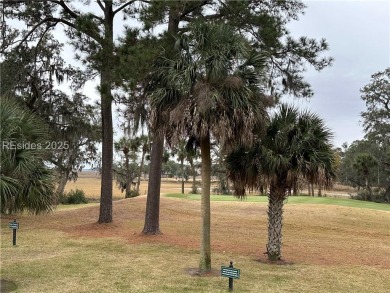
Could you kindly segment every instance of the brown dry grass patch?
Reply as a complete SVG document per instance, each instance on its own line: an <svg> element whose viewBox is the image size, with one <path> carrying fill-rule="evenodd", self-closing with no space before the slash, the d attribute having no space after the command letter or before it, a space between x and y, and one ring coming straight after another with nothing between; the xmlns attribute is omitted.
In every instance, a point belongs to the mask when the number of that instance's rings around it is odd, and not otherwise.
<svg viewBox="0 0 390 293"><path fill-rule="evenodd" d="M284 219L283 249L282 253L286 263L324 265L345 265L372 266L390 269L390 212L383 211L325 205L307 205L286 205ZM19 218L26 229L44 228L62 231L73 237L83 237L100 238L105 237L118 238L132 244L147 243L159 243L195 250L199 249L200 239L200 202L195 201L161 197L160 223L162 235L146 236L140 233L143 227L146 199L145 195L136 198L114 201L114 222L109 224L97 224L99 209L97 205L80 209L58 211L52 214L33 217L24 215ZM266 204L239 202L212 202L212 250L229 255L237 254L249 256L255 260L265 261L264 251L267 239L267 208ZM4 221L12 218L3 216Z"/></svg>
<svg viewBox="0 0 390 293"><path fill-rule="evenodd" d="M97 176L94 172L81 172L77 181L69 181L65 187L65 192L69 192L71 190L79 189L83 190L88 198L96 199L100 199L101 185L101 178ZM177 181L174 179L162 179L161 193L174 193L181 192L181 182ZM113 199L120 199L125 197L125 194L118 187L115 180L113 180ZM147 195L148 182L147 180L141 180L140 189L140 195ZM185 192L187 193L191 190L192 186L192 182L187 181L189 182L185 182Z"/></svg>

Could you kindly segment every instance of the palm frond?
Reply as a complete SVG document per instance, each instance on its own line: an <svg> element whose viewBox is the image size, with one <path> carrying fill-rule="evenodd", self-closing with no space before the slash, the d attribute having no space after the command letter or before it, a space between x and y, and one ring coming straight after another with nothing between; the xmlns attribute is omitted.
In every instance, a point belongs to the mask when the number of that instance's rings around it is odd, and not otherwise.
<svg viewBox="0 0 390 293"><path fill-rule="evenodd" d="M308 112L299 112L297 108L282 104L279 109L271 118L267 125L264 135L258 135L256 143L246 151L252 155L252 165L255 161L257 165L258 178L265 178L269 183L282 188L289 188L294 181L301 177L307 178L313 183L317 182L326 187L330 186L335 176L335 168L334 155L330 141L331 137L331 133L322 120L315 114ZM238 180L239 184L252 187L253 183L247 185L247 180L239 174L235 174L237 171L231 163L228 167L231 180ZM239 159L247 164L247 157L241 153L233 152L227 156L227 161L231 160L238 164Z"/></svg>
<svg viewBox="0 0 390 293"><path fill-rule="evenodd" d="M14 143L2 148L1 155L1 169L0 184L1 204L0 211L3 213L12 213L27 210L37 213L51 209L54 203L54 189L53 178L47 175L50 173L44 165L43 161L46 156L45 144L47 137L47 129L39 119L33 114L15 102L8 99L2 99L0 105L1 138L3 142ZM34 186L34 188L28 188L28 186Z"/></svg>

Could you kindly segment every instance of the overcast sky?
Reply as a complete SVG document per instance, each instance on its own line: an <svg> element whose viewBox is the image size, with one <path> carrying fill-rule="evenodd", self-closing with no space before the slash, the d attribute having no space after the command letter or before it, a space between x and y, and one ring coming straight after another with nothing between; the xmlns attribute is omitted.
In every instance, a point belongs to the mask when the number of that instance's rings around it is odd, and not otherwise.
<svg viewBox="0 0 390 293"><path fill-rule="evenodd" d="M292 22L288 27L293 36L305 36L326 39L330 47L327 56L333 56L335 60L332 67L327 68L320 72L310 69L305 76L314 89L314 96L308 101L289 98L285 100L317 113L323 118L334 133L334 144L339 147L344 142L350 143L358 139L362 139L364 135L361 123L360 112L365 110L365 104L360 97L360 89L370 82L371 75L390 66L390 1L383 0L351 1L326 1L305 1L307 8L304 15L297 21Z"/></svg>

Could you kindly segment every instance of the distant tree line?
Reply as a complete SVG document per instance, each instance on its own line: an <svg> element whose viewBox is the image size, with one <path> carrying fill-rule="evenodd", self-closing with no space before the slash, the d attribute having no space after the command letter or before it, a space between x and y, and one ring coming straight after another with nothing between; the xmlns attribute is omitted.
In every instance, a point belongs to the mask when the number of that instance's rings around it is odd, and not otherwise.
<svg viewBox="0 0 390 293"><path fill-rule="evenodd" d="M361 89L361 97L366 104L366 110L361 113L364 130L366 134L364 139L356 141L349 145L343 144L342 148L338 149L341 159L340 170L338 176L338 180L344 184L358 188L358 194L354 198L365 200L390 203L390 68L386 68L384 71L378 72L372 75L371 82Z"/></svg>

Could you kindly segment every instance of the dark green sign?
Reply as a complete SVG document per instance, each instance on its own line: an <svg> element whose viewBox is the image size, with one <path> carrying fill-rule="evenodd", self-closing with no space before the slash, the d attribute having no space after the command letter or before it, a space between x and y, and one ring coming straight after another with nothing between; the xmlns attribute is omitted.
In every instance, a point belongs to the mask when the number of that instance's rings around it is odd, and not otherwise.
<svg viewBox="0 0 390 293"><path fill-rule="evenodd" d="M19 223L15 222L9 222L9 228L12 229L19 229Z"/></svg>
<svg viewBox="0 0 390 293"><path fill-rule="evenodd" d="M240 277L240 269L235 268L231 267L221 266L221 276L227 277L230 278L239 279Z"/></svg>

